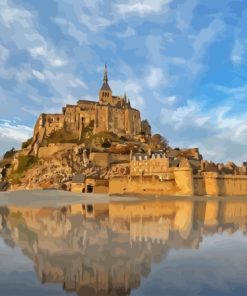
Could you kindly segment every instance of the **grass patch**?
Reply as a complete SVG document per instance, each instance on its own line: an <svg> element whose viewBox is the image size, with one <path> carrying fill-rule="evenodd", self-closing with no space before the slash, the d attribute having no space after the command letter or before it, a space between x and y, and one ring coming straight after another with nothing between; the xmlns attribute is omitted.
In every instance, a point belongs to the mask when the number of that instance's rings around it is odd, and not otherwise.
<svg viewBox="0 0 247 296"><path fill-rule="evenodd" d="M13 184L21 184L21 180L24 176L25 178L25 172L30 169L34 167L38 162L38 158L34 156L26 156L23 155L19 156L19 162L18 167L16 172L11 173L11 174L8 179Z"/></svg>
<svg viewBox="0 0 247 296"><path fill-rule="evenodd" d="M33 156L26 156L22 155L20 156L19 157L19 162L18 166L17 173L22 173L31 168L37 163L37 157Z"/></svg>
<svg viewBox="0 0 247 296"><path fill-rule="evenodd" d="M63 129L59 129L61 130L54 131L54 132L50 134L50 136L44 139L44 143L42 144L47 145L53 143L77 143L78 141L78 135L73 133L74 132L69 132Z"/></svg>

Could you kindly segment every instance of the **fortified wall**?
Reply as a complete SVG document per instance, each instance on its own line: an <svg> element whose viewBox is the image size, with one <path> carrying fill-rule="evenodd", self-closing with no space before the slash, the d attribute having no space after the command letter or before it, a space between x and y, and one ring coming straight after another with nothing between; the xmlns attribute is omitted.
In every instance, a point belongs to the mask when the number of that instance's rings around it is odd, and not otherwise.
<svg viewBox="0 0 247 296"><path fill-rule="evenodd" d="M186 158L168 157L168 155L155 153L151 155L143 154L134 155L130 163L130 174L125 176L115 176L109 179L109 194L130 194L163 195L186 196L220 196L247 195L247 176L245 167L236 167L231 169L227 166L218 169L216 165L208 164L202 160L201 155L195 154Z"/></svg>

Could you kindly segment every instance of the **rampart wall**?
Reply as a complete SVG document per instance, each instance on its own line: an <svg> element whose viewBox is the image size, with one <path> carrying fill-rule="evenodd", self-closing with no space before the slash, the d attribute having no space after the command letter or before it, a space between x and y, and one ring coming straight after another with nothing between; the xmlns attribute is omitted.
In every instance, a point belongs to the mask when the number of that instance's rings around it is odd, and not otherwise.
<svg viewBox="0 0 247 296"><path fill-rule="evenodd" d="M174 168L174 179L165 180L161 179L157 176L121 176L111 178L109 184L109 194L127 194L131 193L144 194L173 195L184 196L236 196L247 195L247 175L220 175L214 172L208 172L201 175L193 175L192 170L184 168Z"/></svg>

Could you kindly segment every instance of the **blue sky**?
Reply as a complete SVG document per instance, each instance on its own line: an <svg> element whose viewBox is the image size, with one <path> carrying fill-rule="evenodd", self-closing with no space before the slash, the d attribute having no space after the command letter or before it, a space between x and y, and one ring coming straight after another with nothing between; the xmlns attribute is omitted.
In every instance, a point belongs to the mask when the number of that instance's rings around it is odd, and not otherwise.
<svg viewBox="0 0 247 296"><path fill-rule="evenodd" d="M105 1L101 0L41 0L0 0L0 154L13 146L19 147L21 141L30 136L37 117L41 113L59 112L66 103L74 103L79 99L88 99L97 100L102 77L104 63L108 64L109 83L115 95L123 95L125 90L133 106L141 110L143 120L148 118L154 131L163 134L173 147L199 147L205 159L221 162L225 162L230 159L238 163L247 160L247 51L247 0L126 0Z"/></svg>

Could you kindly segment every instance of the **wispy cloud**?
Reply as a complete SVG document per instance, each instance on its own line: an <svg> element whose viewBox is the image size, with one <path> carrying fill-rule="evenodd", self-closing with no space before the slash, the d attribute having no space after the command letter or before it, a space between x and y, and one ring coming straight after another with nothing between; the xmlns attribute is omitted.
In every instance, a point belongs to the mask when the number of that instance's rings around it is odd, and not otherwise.
<svg viewBox="0 0 247 296"><path fill-rule="evenodd" d="M27 126L23 125L15 124L12 122L2 122L2 124L0 120L0 138L5 138L17 141L23 141L27 139L32 135L33 129Z"/></svg>
<svg viewBox="0 0 247 296"><path fill-rule="evenodd" d="M134 36L136 35L136 31L132 28L131 27L127 27L125 31L121 33L118 33L118 37L121 38L125 38L129 37Z"/></svg>
<svg viewBox="0 0 247 296"><path fill-rule="evenodd" d="M187 147L193 145L199 147L205 158L211 160L218 162L222 161L231 160L241 163L243 161L247 158L247 131L247 111L241 115L233 115L231 111L231 106L225 105L207 110L203 105L193 101L187 101L186 105L177 107L171 106L170 108L164 107L161 111L161 122L169 137L172 145Z"/></svg>
<svg viewBox="0 0 247 296"><path fill-rule="evenodd" d="M173 1L171 0L145 0L139 1L133 0L131 0L126 3L122 4L117 4L116 6L119 13L123 15L132 14L137 14L141 16L145 16L146 14L155 13L159 13L164 12L167 8L168 4Z"/></svg>
<svg viewBox="0 0 247 296"><path fill-rule="evenodd" d="M241 40L241 42L239 39L235 40L234 46L231 55L231 59L234 64L242 64L246 62L246 61L245 57L246 53L245 49L247 44L247 40Z"/></svg>
<svg viewBox="0 0 247 296"><path fill-rule="evenodd" d="M138 80L131 79L131 80L122 81L120 80L111 80L110 83L113 90L119 94L122 95L125 93L127 93L127 95L131 102L132 106L139 109L139 110L143 110L145 107L145 103L142 92L142 86Z"/></svg>
<svg viewBox="0 0 247 296"><path fill-rule="evenodd" d="M163 69L154 67L152 68L151 68L149 73L148 74L146 78L147 85L151 88L155 88L160 84L162 83L163 85L167 84L167 80L166 80L162 70Z"/></svg>

